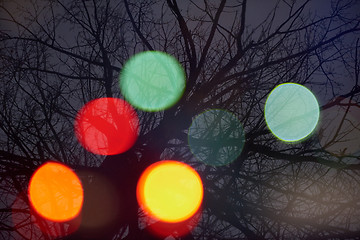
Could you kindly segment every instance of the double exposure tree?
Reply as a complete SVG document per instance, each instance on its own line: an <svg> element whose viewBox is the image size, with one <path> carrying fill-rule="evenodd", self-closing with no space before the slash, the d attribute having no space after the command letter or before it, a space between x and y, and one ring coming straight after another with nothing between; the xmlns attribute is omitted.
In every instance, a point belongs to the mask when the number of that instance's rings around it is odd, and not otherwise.
<svg viewBox="0 0 360 240"><path fill-rule="evenodd" d="M360 188L359 135L360 117L356 112L359 107L360 41L359 1L319 1L224 1L129 0L99 1L84 0L78 1L55 0L5 1L0 2L0 105L0 200L0 233L2 239L153 239L162 238L148 230L153 223L147 223L136 199L136 185L140 175L149 164L165 159L179 160L195 168L201 177L204 185L204 197L198 222L189 233L182 236L177 230L167 234L176 239L349 239L360 235L359 213ZM185 70L186 88L180 100L169 109L156 112L137 111L140 123L139 137L133 147L120 155L103 156L90 153L79 144L74 133L74 121L80 108L91 100L103 97L124 98L119 88L118 77L124 65L134 54L150 50L163 51L175 57ZM64 224L55 224L41 219L31 208L27 194L29 179L37 167L49 160L60 161L74 169L82 181L85 195L81 218ZM264 116L264 107L268 94L278 85L286 82L298 83L307 87L315 94L320 106L320 120L312 135L300 142L284 143L268 130ZM189 128L197 115L212 109L223 110L240 120L242 130L224 140L224 136L218 136L219 144L235 146L242 143L241 154L225 164L209 165L203 157L195 157L189 145L192 136ZM208 125L205 130L217 135L224 134ZM209 152L216 155L218 147ZM216 141L210 137L207 141Z"/></svg>

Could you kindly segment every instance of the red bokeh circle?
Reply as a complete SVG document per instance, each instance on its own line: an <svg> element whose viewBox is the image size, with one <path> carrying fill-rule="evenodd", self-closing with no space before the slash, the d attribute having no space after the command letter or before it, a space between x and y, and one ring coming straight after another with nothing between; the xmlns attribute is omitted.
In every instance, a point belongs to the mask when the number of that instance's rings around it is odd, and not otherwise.
<svg viewBox="0 0 360 240"><path fill-rule="evenodd" d="M202 214L202 208L200 207L196 213L192 216L184 221L172 223L168 222L160 221L152 217L147 215L142 219L141 220L145 222L146 226L146 230L151 233L151 234L160 238L163 239L171 235L176 238L184 236L190 233L198 224L201 218Z"/></svg>
<svg viewBox="0 0 360 240"><path fill-rule="evenodd" d="M139 129L139 121L136 112L129 103L121 99L115 98L99 98L89 102L79 111L75 120L75 132L78 140L84 148L93 153L101 155L113 155L122 153L128 150L135 142L137 138Z"/></svg>

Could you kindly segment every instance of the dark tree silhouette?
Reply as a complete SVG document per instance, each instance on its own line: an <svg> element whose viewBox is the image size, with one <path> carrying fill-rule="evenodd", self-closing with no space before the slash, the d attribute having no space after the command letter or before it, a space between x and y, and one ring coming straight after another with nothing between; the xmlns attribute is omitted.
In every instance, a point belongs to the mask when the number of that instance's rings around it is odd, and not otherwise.
<svg viewBox="0 0 360 240"><path fill-rule="evenodd" d="M176 239L353 239L360 236L360 182L359 133L360 119L356 112L359 107L360 1L279 1L220 1L132 0L105 1L85 0L77 1L57 0L5 1L0 3L0 182L0 239L154 239L163 238L147 230L158 223L146 223L136 200L136 185L140 175L147 166L162 159L175 159L191 165L200 173L204 186L204 196L200 218L190 233L180 237L178 230L167 234ZM177 58L186 72L186 89L181 99L169 109L157 112L137 111L140 121L140 133L135 145L123 154L104 157L87 152L76 140L73 124L78 110L88 101L101 97L122 97L118 83L119 73L127 60L137 52L155 50L166 52ZM48 160L60 161L73 168L82 180L85 197L82 216L64 224L56 224L43 220L32 211L26 194L30 177L37 167ZM267 128L263 112L267 96L274 87L284 82L294 82L307 86L316 96L321 107L321 116L318 126L312 135L302 142L287 144L274 137ZM188 144L188 130L195 116L209 109L224 109L238 118L243 126L245 139L241 154L232 162L223 166L206 165L193 155ZM241 143L238 138L228 144ZM94 220L102 221L102 225L95 225Z"/></svg>

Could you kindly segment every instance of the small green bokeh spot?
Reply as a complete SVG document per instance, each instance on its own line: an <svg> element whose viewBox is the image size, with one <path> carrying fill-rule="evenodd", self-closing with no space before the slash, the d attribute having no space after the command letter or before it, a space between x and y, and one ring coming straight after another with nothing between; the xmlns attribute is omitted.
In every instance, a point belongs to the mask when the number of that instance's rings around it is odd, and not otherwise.
<svg viewBox="0 0 360 240"><path fill-rule="evenodd" d="M197 159L208 165L217 166L227 165L237 159L241 154L245 141L245 136L242 125L236 116L227 111L219 109L212 109L200 114L193 120L188 132L188 143L192 152Z"/></svg>
<svg viewBox="0 0 360 240"><path fill-rule="evenodd" d="M310 135L314 130L319 120L319 115L320 113L318 101L310 90L302 85L294 83L285 83L279 85L273 89L266 100L264 113L267 126L274 135L281 140L287 142L296 142L304 139Z"/></svg>
<svg viewBox="0 0 360 240"><path fill-rule="evenodd" d="M119 76L121 91L127 101L129 102L135 107L144 111L159 111L164 110L174 105L181 97L185 88L185 73L179 62L173 57L163 52L157 51L145 51L135 55L126 62Z"/></svg>

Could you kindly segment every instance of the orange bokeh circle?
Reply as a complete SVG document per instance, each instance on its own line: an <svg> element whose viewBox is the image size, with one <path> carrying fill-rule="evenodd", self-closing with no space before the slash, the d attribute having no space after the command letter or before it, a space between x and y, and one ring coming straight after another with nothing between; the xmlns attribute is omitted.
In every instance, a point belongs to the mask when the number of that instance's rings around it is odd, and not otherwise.
<svg viewBox="0 0 360 240"><path fill-rule="evenodd" d="M81 182L76 174L68 167L60 163L54 162L47 162L38 168L34 173L31 178L28 189L28 194L31 205L38 214L44 218L52 221L59 222L69 221L77 216L81 210L83 202L83 190Z"/></svg>
<svg viewBox="0 0 360 240"><path fill-rule="evenodd" d="M147 213L149 217L165 222L174 223L184 221L193 216L198 210L202 202L203 196L203 187L201 179L197 172L188 165L177 161L170 160L166 160L150 165L143 173L138 182L137 189L137 198L139 203L143 210Z"/></svg>

